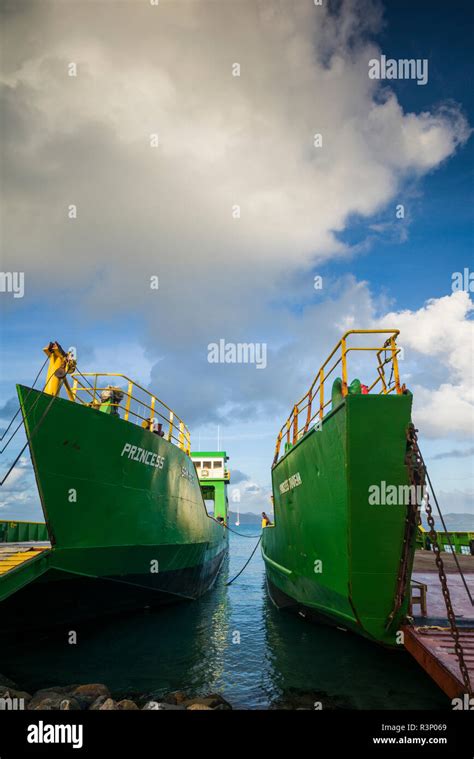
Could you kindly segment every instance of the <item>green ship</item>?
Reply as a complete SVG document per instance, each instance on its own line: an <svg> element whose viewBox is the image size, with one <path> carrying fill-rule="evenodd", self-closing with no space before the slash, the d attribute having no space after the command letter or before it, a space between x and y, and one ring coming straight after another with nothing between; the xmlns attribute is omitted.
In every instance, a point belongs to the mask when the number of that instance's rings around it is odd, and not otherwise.
<svg viewBox="0 0 474 759"><path fill-rule="evenodd" d="M297 612L302 616L352 631L379 643L390 646L397 644L397 634L408 612L411 579L421 496L410 472L410 442L412 395L399 380L397 330L351 330L345 334L320 369L308 392L294 407L278 436L272 471L274 522L263 530L262 551L270 596L277 606ZM350 357L360 376L373 376L371 385L348 379L348 361ZM368 341L383 343L379 346L366 345ZM337 367L342 377L335 377Z"/></svg>
<svg viewBox="0 0 474 759"><path fill-rule="evenodd" d="M227 485L229 481L225 451L205 453L206 461L212 468L212 476L205 478L203 498L199 475L191 456L189 431L183 421L156 396L121 374L80 374L73 353L66 353L58 343L50 343L45 350L49 360L47 380L43 391L21 386L17 389L47 532L47 543L34 543L0 544L0 634L95 618L99 615L167 604L180 600L195 600L212 587L228 550L227 513ZM38 534L38 528L30 527L18 534ZM212 503L208 513L204 499Z"/></svg>

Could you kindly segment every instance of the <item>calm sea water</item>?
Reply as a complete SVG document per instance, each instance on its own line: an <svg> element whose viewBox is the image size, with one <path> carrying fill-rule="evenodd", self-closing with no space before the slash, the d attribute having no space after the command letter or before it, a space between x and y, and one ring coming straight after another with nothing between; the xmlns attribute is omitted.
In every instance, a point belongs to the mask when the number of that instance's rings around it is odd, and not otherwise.
<svg viewBox="0 0 474 759"><path fill-rule="evenodd" d="M256 541L230 534L230 557L213 590L199 601L112 620L79 630L78 645L68 645L65 636L45 639L0 654L0 670L29 691L52 685L65 685L73 683L104 682L116 694L129 693L152 694L157 697L173 690L183 690L193 695L214 692L222 693L236 708L261 709L280 705L309 706L315 701L321 701L324 708L384 709L427 709L448 707L448 701L406 653L385 651L353 635L310 623L298 617L275 609L267 595L263 563L259 548L243 574L228 588L224 583L239 571L249 556ZM239 526L238 530L249 535L258 533L260 528Z"/></svg>

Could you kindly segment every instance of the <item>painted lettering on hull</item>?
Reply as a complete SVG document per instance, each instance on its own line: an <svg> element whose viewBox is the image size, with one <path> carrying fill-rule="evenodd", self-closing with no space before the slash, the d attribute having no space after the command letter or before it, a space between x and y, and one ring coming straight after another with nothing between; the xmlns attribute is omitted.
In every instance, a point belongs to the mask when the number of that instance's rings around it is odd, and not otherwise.
<svg viewBox="0 0 474 759"><path fill-rule="evenodd" d="M299 472L297 472L289 477L289 478L280 483L279 488L281 495L296 487L302 484L302 480Z"/></svg>
<svg viewBox="0 0 474 759"><path fill-rule="evenodd" d="M129 459L155 468L162 469L165 461L165 457L159 455L152 451L147 450L129 443L126 443L122 451L121 456L125 456Z"/></svg>

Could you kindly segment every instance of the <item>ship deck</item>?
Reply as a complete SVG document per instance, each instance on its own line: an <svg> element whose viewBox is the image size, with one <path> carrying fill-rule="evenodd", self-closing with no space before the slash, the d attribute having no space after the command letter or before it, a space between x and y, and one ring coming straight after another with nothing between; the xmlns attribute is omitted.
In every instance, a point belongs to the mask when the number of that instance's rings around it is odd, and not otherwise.
<svg viewBox="0 0 474 759"><path fill-rule="evenodd" d="M417 605L413 611L414 623L403 627L406 649L446 694L451 698L457 697L466 692L454 649L435 559L434 553L429 551L416 551L412 579L426 587L426 614ZM452 603L455 614L472 689L474 685L474 609L458 572L454 557L444 552L442 556ZM456 555L471 594L474 597L474 556Z"/></svg>

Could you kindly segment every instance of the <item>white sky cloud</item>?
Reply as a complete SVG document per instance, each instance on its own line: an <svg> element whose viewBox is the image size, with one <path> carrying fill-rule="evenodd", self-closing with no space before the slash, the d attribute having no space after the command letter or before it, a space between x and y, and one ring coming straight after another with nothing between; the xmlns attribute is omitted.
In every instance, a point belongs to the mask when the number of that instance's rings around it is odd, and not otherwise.
<svg viewBox="0 0 474 759"><path fill-rule="evenodd" d="M447 296L429 301L417 311L406 310L387 314L381 322L386 326L396 324L401 331L401 342L405 350L405 361L414 353L423 358L422 376L413 386L416 420L426 435L443 437L464 436L472 439L474 435L474 368L473 363L474 323L470 316L474 308L468 292L460 291ZM440 364L443 368L443 380L437 387L433 385L433 377L439 373Z"/></svg>
<svg viewBox="0 0 474 759"><path fill-rule="evenodd" d="M165 287L181 267L182 278L214 265L238 277L256 261L272 268L265 276L276 276L284 268L343 254L346 249L334 234L344 228L350 214L372 215L394 200L405 176L432 170L468 138L469 128L456 106L418 113L404 113L393 92L368 77L368 60L379 51L365 34L380 24L380 10L375 2L343 3L340 15L329 15L327 8L301 2L290 7L268 2L210 3L162 3L156 7L132 3L114 4L113 15L105 3L41 3L7 15L3 97L9 190L5 204L7 265L13 260L38 277L64 279L74 286L97 275L95 301L120 310L124 292L135 305L144 299L145 279L158 268ZM65 216L71 202L79 208L75 222ZM79 66L77 78L66 75L71 60ZM160 147L149 147L151 133L159 133ZM323 135L323 148L312 146L315 132ZM232 63L241 63L241 77L232 77ZM232 205L241 205L241 219L232 219Z"/></svg>

